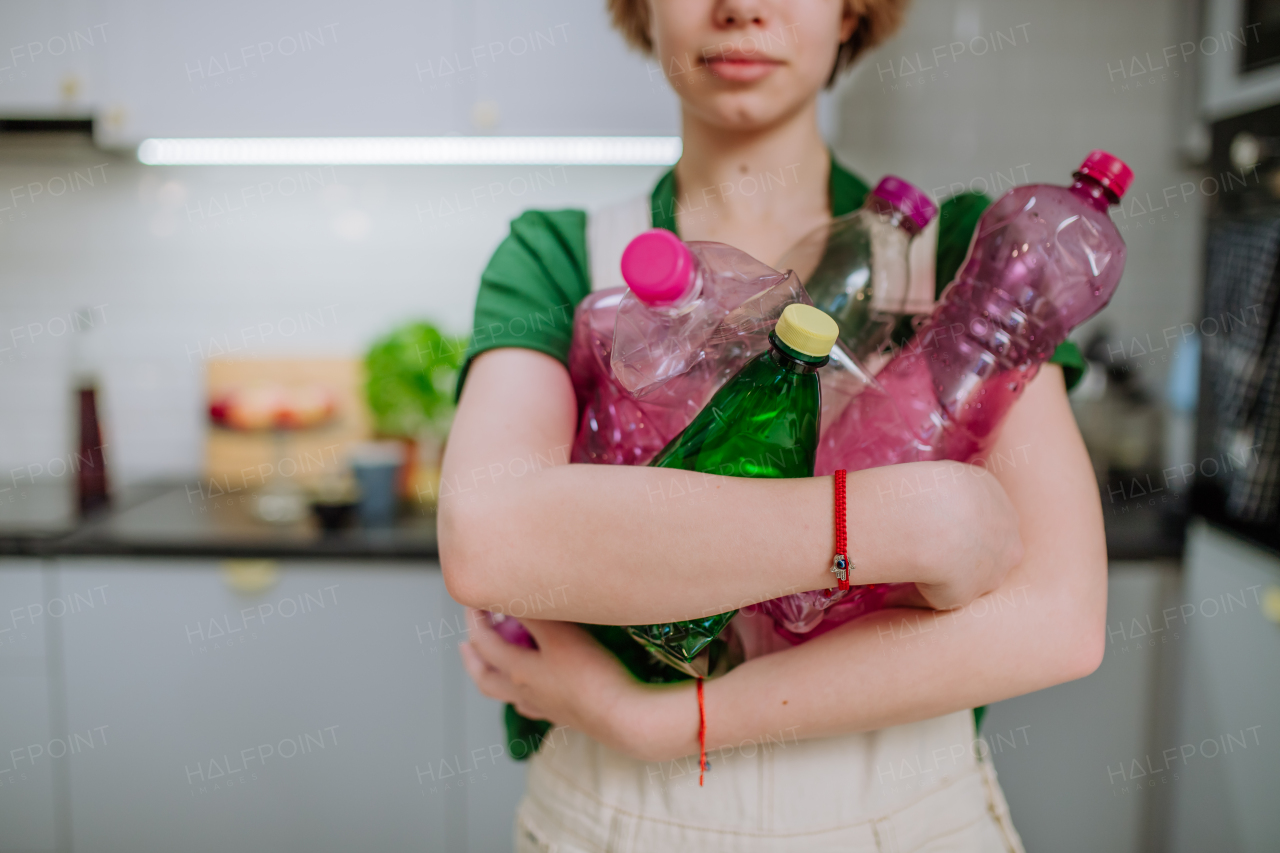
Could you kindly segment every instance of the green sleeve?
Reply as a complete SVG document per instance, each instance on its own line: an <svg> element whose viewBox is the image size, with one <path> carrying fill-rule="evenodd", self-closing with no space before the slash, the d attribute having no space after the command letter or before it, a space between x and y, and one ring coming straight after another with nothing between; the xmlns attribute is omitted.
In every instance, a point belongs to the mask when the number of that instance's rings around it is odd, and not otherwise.
<svg viewBox="0 0 1280 853"><path fill-rule="evenodd" d="M983 194L976 192L966 192L950 198L942 204L939 214L939 235L936 259L936 295L940 296L943 290L955 277L966 256L980 217L992 201ZM1073 341L1068 340L1057 347L1049 361L1062 366L1067 389L1071 390L1079 382L1088 366L1079 348Z"/></svg>
<svg viewBox="0 0 1280 853"><path fill-rule="evenodd" d="M980 217L992 201L983 194L976 192L967 192L951 197L942 203L939 213L939 234L936 258L935 297L940 295L945 288L955 277L966 256Z"/></svg>
<svg viewBox="0 0 1280 853"><path fill-rule="evenodd" d="M459 394L473 358L487 350L505 347L518 347L542 352L567 364L575 306L591 290L585 236L586 214L580 210L528 211L512 222L510 232L493 255L481 277L471 339L457 385Z"/></svg>

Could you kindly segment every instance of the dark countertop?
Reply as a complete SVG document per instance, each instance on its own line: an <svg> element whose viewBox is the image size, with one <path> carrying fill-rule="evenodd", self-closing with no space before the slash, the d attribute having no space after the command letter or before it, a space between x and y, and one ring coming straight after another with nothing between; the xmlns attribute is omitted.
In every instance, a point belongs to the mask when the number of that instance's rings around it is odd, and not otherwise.
<svg viewBox="0 0 1280 853"><path fill-rule="evenodd" d="M438 556L434 515L419 508L406 509L394 527L383 529L354 529L325 533L310 519L294 525L276 526L260 522L248 513L249 496L203 497L197 487L175 482L152 482L117 491L110 508L83 520L76 517L71 484L46 484L0 492L0 555L225 557L435 560ZM1110 505L1104 495L1103 506L1109 558L1113 561L1177 559L1182 555L1185 517L1180 506L1173 511L1136 502L1125 505Z"/></svg>
<svg viewBox="0 0 1280 853"><path fill-rule="evenodd" d="M437 558L435 515L406 508L395 526L383 529L352 529L330 532L321 531L312 519L290 525L268 525L249 515L249 496L203 498L196 486L163 481L126 489L113 496L112 507L82 520L75 517L73 493L68 485L54 484L28 487L6 502L0 492L0 554L21 554L37 556L82 555L110 555L215 557L310 558L432 560Z"/></svg>

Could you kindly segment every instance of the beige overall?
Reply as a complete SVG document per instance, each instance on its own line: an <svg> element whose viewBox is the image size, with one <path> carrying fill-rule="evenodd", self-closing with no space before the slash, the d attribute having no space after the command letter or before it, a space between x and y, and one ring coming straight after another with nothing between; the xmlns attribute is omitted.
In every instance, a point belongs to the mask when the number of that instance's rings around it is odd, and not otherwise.
<svg viewBox="0 0 1280 853"><path fill-rule="evenodd" d="M556 728L529 763L526 794L516 812L517 853L639 853L643 851L695 851L699 853L743 853L759 851L850 851L1023 853L983 742L975 739L972 714L967 712L868 733L799 741L786 732L710 752L704 788L698 785L697 755L665 763L642 763L607 749L579 732Z"/></svg>

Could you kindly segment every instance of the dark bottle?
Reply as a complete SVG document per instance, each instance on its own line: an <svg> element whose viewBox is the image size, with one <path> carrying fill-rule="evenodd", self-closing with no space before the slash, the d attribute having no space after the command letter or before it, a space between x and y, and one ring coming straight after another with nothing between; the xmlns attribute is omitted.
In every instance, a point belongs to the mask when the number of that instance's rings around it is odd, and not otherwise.
<svg viewBox="0 0 1280 853"><path fill-rule="evenodd" d="M108 504L108 484L105 459L97 410L96 387L89 385L78 388L77 395L79 418L79 443L76 462L78 506L82 515Z"/></svg>
<svg viewBox="0 0 1280 853"><path fill-rule="evenodd" d="M94 326L92 309L75 313L77 335L72 338L73 352L72 357L73 379L75 391L74 400L77 423L77 447L72 467L76 474L77 500L79 512L83 515L105 506L109 501L108 480L101 427L99 419L97 374L84 351L85 332Z"/></svg>

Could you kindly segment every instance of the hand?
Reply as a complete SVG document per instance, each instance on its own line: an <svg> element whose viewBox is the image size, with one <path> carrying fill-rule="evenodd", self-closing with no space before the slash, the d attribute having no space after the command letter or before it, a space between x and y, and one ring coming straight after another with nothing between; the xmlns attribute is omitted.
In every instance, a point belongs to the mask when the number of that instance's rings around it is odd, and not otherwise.
<svg viewBox="0 0 1280 853"><path fill-rule="evenodd" d="M491 698L510 703L526 718L547 720L579 730L611 749L641 760L662 760L688 754L690 730L696 750L697 714L691 684L654 686L638 683L622 664L579 626L563 622L521 619L540 647L536 651L507 643L494 631L484 613L469 609L470 641L459 646L464 665L482 693Z"/></svg>
<svg viewBox="0 0 1280 853"><path fill-rule="evenodd" d="M958 608L997 588L1010 570L1023 559L1018 513L998 480L981 467L952 462L935 463L949 468L947 478L935 480L947 486L939 491L940 499L930 502L931 512L926 519L930 533L925 538L925 560L928 574L937 579L932 582L916 582L923 604L938 610Z"/></svg>

